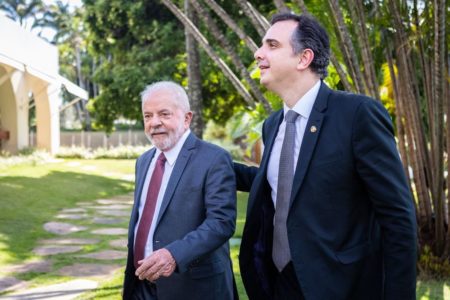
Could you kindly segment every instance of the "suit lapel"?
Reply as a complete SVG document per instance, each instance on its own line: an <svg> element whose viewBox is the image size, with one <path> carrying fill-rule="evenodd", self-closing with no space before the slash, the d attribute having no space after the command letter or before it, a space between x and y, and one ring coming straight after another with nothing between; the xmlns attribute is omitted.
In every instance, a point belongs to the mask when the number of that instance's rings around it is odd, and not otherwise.
<svg viewBox="0 0 450 300"><path fill-rule="evenodd" d="M315 147L323 125L324 113L327 107L328 98L330 91L328 87L322 82L317 98L315 102L306 126L304 136L302 142L295 172L290 202L290 206L292 206L293 202L296 197L296 195L299 191L310 163Z"/></svg>
<svg viewBox="0 0 450 300"><path fill-rule="evenodd" d="M264 146L264 151L262 160L260 165L265 175L268 165L268 163L273 146L276 137L278 132L279 127L282 122L284 116L283 115L283 108L275 113L272 124L267 124L267 127L269 130L265 139L266 142Z"/></svg>
<svg viewBox="0 0 450 300"><path fill-rule="evenodd" d="M182 175L192 153L192 148L194 150L197 139L192 133L190 133L183 146L181 149L179 154L176 160L174 168L169 179L163 199L158 217L157 225L160 221L171 200L180 179Z"/></svg>

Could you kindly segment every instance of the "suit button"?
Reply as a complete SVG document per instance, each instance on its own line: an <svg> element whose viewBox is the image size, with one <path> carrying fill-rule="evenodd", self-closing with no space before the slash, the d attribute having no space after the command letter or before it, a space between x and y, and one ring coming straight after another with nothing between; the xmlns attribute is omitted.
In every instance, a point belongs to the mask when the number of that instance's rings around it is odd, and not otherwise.
<svg viewBox="0 0 450 300"><path fill-rule="evenodd" d="M155 241L155 243L159 243L161 241Z"/></svg>

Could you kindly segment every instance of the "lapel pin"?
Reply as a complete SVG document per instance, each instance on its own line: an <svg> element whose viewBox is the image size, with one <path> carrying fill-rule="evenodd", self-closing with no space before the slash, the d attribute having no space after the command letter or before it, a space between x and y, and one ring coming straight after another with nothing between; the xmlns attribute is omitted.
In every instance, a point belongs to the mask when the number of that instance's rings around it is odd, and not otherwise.
<svg viewBox="0 0 450 300"><path fill-rule="evenodd" d="M315 133L317 131L317 127L313 125L312 127L311 125L310 131L311 133Z"/></svg>

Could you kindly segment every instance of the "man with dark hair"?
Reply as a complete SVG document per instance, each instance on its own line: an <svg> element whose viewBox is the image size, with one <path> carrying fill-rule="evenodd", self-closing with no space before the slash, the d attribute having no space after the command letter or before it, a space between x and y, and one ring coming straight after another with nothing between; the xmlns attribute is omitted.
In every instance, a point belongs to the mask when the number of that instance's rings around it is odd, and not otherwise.
<svg viewBox="0 0 450 300"><path fill-rule="evenodd" d="M397 148L389 115L382 105L369 97L331 90L322 80L326 77L330 47L327 33L315 19L308 15L280 14L274 16L261 46L254 54L261 74L260 82L281 97L285 107L268 117L263 125L262 136L265 146L260 168L234 163L238 190L250 191L247 214L240 251L240 268L244 284L250 299L415 299L416 267L416 228L414 206Z"/></svg>

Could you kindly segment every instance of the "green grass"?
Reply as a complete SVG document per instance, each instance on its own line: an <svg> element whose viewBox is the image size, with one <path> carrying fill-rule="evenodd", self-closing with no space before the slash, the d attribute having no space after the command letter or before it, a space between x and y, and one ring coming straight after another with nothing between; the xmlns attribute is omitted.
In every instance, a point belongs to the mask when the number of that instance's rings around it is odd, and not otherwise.
<svg viewBox="0 0 450 300"><path fill-rule="evenodd" d="M0 181L0 201L2 209L0 211L0 265L22 262L33 257L31 251L36 245L37 240L51 237L52 235L43 229L43 224L53 219L61 209L75 207L78 201L90 201L101 198L128 193L132 191L133 187L132 179L134 171L134 160L68 160L42 165L17 165L1 170Z"/></svg>
<svg viewBox="0 0 450 300"><path fill-rule="evenodd" d="M417 285L417 300L439 300L443 299L448 300L450 299L450 280L418 280Z"/></svg>
<svg viewBox="0 0 450 300"><path fill-rule="evenodd" d="M75 207L77 202L93 200L131 192L133 187L132 181L134 170L134 160L65 160L41 165L21 164L5 168L0 165L0 247L0 265L5 267L9 264L20 263L33 257L32 250L40 239L50 238L55 236L44 231L42 225L49 220L54 220L55 215L63 208ZM78 300L103 299L120 300L123 279L123 270L119 270L110 280L104 281L97 290L83 294ZM450 286L448 281L428 280L419 280L417 284L417 300L450 299ZM30 280L32 286L58 283L72 278L58 276L52 272L43 274L37 273L27 273L16 276L20 279ZM241 238L244 223L247 203L247 193L238 193L238 208L235 238ZM241 299L247 299L240 275L238 260L239 246L232 246L231 251L234 271L239 293ZM74 263L74 258L70 255L61 254L52 256L54 270ZM94 245L84 246L83 252L91 252L110 249L108 241L117 237L103 237L101 242ZM78 232L70 236L81 238L93 238L88 232ZM78 225L86 225L93 226L91 219L72 221ZM77 258L77 262L89 262L94 260ZM125 226L128 221L126 216L123 222L117 226ZM119 260L114 263L125 265L125 260Z"/></svg>
<svg viewBox="0 0 450 300"><path fill-rule="evenodd" d="M248 194L246 193L238 192L237 195L237 211L236 228L234 236L236 238L241 238L242 236L243 229L245 222L247 203Z"/></svg>
<svg viewBox="0 0 450 300"><path fill-rule="evenodd" d="M112 279L105 282L101 284L99 288L90 292L85 293L80 296L75 299L77 300L89 300L93 299L98 300L121 300L122 298L121 294L122 290L123 281L124 275L123 270L122 270L115 273Z"/></svg>

